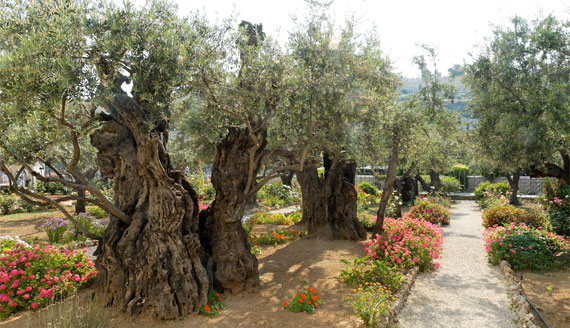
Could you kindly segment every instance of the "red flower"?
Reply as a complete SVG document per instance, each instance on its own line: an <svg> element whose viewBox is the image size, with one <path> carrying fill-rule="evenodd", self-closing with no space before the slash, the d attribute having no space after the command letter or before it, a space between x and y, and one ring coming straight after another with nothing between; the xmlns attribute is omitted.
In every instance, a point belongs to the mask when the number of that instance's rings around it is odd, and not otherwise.
<svg viewBox="0 0 570 328"><path fill-rule="evenodd" d="M211 310L209 306L207 304L205 307L206 312L209 313L210 313Z"/></svg>
<svg viewBox="0 0 570 328"><path fill-rule="evenodd" d="M284 302L283 306L286 307L288 306L288 302Z"/></svg>

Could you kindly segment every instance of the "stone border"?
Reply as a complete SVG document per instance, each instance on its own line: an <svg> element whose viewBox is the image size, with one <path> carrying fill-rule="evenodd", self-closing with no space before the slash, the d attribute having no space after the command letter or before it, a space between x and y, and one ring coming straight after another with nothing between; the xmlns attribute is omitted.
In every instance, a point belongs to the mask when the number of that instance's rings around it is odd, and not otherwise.
<svg viewBox="0 0 570 328"><path fill-rule="evenodd" d="M417 266L408 271L408 273L402 278L402 285L394 295L396 299L387 314L383 315L379 320L377 326L379 328L386 328L398 322L397 315L403 310L411 291L411 289L414 284L417 277L419 270Z"/></svg>
<svg viewBox="0 0 570 328"><path fill-rule="evenodd" d="M93 247L98 245L98 241L96 240L87 240L85 241L75 241L71 243L62 246L54 247L57 249L61 252L61 251L70 250L74 250L87 247Z"/></svg>
<svg viewBox="0 0 570 328"><path fill-rule="evenodd" d="M529 304L523 296L521 287L518 280L516 278L510 264L503 259L500 264L500 268L503 275L507 281L508 286L507 287L508 293L510 297L512 306L518 319L518 326L525 328L539 328L539 326L534 323L535 318L532 310Z"/></svg>

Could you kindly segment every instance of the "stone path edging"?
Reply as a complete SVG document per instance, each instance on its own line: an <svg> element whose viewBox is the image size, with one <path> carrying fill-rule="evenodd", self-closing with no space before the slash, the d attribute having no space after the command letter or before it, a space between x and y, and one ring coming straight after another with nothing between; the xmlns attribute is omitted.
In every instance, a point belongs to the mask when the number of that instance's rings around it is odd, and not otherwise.
<svg viewBox="0 0 570 328"><path fill-rule="evenodd" d="M510 296L511 301L512 305L516 310L516 314L519 320L520 327L527 328L540 328L533 322L534 316L532 310L529 304L522 295L522 290L520 285L518 281L514 275L514 273L510 265L507 261L503 260L500 264L501 271L503 275L507 281L508 285L507 289Z"/></svg>
<svg viewBox="0 0 570 328"><path fill-rule="evenodd" d="M397 322L397 316L403 309L406 303L412 287L414 284L417 277L419 271L419 267L414 267L404 276L402 280L402 284L399 289L394 295L396 299L393 304L388 313L383 316L379 321L380 321L377 326L379 328L386 328L392 325Z"/></svg>

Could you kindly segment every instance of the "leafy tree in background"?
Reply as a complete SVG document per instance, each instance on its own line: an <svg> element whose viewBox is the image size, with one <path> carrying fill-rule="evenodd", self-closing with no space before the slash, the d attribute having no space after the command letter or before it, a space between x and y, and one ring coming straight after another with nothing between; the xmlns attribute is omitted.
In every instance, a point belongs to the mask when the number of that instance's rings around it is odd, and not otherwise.
<svg viewBox="0 0 570 328"><path fill-rule="evenodd" d="M212 286L207 265L211 259L201 244L198 217L198 203L195 193L179 171L173 169L167 151L172 102L188 94L193 68L201 57L197 51L202 36L195 20L184 20L177 17L171 4L158 1L150 3L143 9L136 9L128 3L118 6L105 2L95 3L80 1L41 2L20 0L1 3L0 10L0 102L3 118L1 147L4 153L25 166L39 158L27 158L3 133L19 126L29 131L35 130L34 124L45 125L47 133L61 133L72 146L72 154L67 156L62 170L54 177L36 177L44 182L59 182L76 190L89 190L91 195L83 200L97 205L110 213L111 221L103 236L94 236L85 231L57 201L35 193L24 187L15 186L14 176L9 176L18 194L55 206L86 235L99 239L96 264L98 271L95 289L107 304L133 315L144 312L157 318L170 319L196 312L207 302L207 290ZM114 180L114 202L110 202L88 178L80 163L86 154L82 136L88 136L97 153L97 163L102 175ZM80 110L84 102L102 107L101 113ZM130 94L123 89L125 82L133 85ZM7 173L6 162L0 162L0 167ZM60 141L48 136L46 141Z"/></svg>
<svg viewBox="0 0 570 328"><path fill-rule="evenodd" d="M568 25L559 22L550 16L545 19L530 23L519 17L513 18L509 27L496 27L492 38L476 57L474 63L467 66L464 80L471 90L472 98L471 107L475 116L479 118L477 133L482 153L492 161L499 170L506 173L513 192L511 203L517 203L518 179L521 170L531 166L531 176L549 176L556 177L568 184L570 174L570 163L568 137L570 126L567 119L569 112L570 70L568 52ZM557 162L563 163L560 167Z"/></svg>

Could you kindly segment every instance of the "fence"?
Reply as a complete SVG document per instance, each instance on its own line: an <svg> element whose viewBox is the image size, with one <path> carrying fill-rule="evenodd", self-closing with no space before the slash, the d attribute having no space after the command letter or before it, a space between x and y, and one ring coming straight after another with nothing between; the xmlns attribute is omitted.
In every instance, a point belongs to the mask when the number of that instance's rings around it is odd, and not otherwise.
<svg viewBox="0 0 570 328"><path fill-rule="evenodd" d="M528 176L521 176L519 182L519 194L528 195L538 195L542 193L544 184L543 182L543 178L532 178ZM481 176L469 176L469 188L464 192L472 193L475 189L481 182L486 181L486 178ZM374 175L356 175L355 180L355 184L365 181L370 183L375 184L376 181ZM507 182L506 178L503 177L492 180L492 182ZM380 184L383 184L383 181L380 181Z"/></svg>

